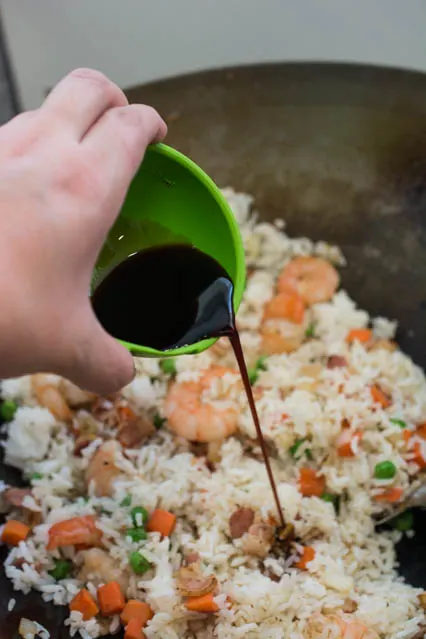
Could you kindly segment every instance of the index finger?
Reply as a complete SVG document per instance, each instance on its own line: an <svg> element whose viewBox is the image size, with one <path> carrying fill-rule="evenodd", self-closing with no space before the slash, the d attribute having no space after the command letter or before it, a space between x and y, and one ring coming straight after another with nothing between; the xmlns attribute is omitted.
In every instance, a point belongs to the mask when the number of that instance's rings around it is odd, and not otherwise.
<svg viewBox="0 0 426 639"><path fill-rule="evenodd" d="M126 97L119 87L102 73L91 69L82 68L73 71L60 81L48 96L39 110L39 116L49 118L49 127L56 135L59 128L67 130L80 140L102 115L110 108L127 106L128 102Z"/></svg>
<svg viewBox="0 0 426 639"><path fill-rule="evenodd" d="M111 220L106 215L101 222L108 228L112 223L125 197L131 181L143 158L146 149L149 144L162 140L167 132L167 126L156 110L149 106L137 104L133 104L122 108L109 109L91 129L81 143L82 150L90 155L91 160L104 175L104 183L108 184L109 198L112 206L107 209L111 211Z"/></svg>

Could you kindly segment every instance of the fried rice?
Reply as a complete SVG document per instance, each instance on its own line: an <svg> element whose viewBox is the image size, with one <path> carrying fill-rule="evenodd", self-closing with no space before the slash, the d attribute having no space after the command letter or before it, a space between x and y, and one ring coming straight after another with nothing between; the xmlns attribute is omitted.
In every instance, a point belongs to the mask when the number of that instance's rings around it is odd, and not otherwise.
<svg viewBox="0 0 426 639"><path fill-rule="evenodd" d="M213 407L226 406L237 411L237 431L222 441L196 444L175 435L168 426L164 408L170 385L195 383L214 365L236 370L233 353L226 339L200 355L177 358L169 367L154 359L137 360L137 378L116 397L69 400L63 415L48 405L30 377L2 382L2 398L19 404L13 419L7 426L5 462L20 469L31 485L18 504L7 499L9 487L1 487L7 519L25 521L29 526L28 537L11 547L4 568L15 589L27 593L34 588L50 604L68 606L84 587L98 605L99 585L117 580L125 598L148 603L153 615L143 629L147 639L237 639L290 639L364 638L411 639L426 625L420 590L405 583L397 572L395 545L403 533L397 530L377 532L373 516L391 506L386 496L403 497L425 463L422 425L426 420L426 384L423 372L392 343L397 323L362 311L343 289L328 301L311 304L303 316L303 341L297 350L263 357L261 332L265 306L275 294L277 279L284 266L298 256L318 256L341 268L347 266L339 248L285 235L282 221L271 224L259 222L249 195L224 190L242 231L249 275L237 322L248 365L252 372L255 397L285 517L291 532L285 542L276 538L278 518L245 395L230 374L219 377L204 392L203 401ZM77 517L90 517L103 541L95 550L75 544L52 548L52 526ZM71 610L66 622L71 634L87 639L121 631L119 612L108 616L99 614L85 620L80 610ZM139 440L130 444L116 433L128 410L151 425ZM114 473L87 482L89 466L106 444L111 441L107 454ZM142 529L156 508L173 515L176 526L165 535L153 525L141 534L127 532ZM254 523L275 531L260 552L253 552L247 541ZM209 613L187 605L192 595L199 595L204 587L211 596ZM321 480L318 494L303 490L301 480L305 472ZM347 340L351 331L370 327L370 340ZM62 380L50 375L44 383L66 396ZM67 574L60 579L56 570L59 560L67 562ZM145 570L133 570L135 555L143 558ZM198 578L196 588L188 576Z"/></svg>

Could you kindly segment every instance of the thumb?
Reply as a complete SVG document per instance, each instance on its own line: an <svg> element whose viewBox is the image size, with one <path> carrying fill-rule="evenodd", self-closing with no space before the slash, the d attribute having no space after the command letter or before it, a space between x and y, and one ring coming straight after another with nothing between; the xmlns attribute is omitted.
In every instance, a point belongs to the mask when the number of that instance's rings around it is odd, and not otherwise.
<svg viewBox="0 0 426 639"><path fill-rule="evenodd" d="M106 395L118 391L133 380L135 373L135 369L132 354L114 338L106 332L97 319L89 303L89 307L86 310L83 322L80 315L77 330L71 333L73 342L72 346L73 352L66 365L67 370L60 373L83 389L102 395Z"/></svg>

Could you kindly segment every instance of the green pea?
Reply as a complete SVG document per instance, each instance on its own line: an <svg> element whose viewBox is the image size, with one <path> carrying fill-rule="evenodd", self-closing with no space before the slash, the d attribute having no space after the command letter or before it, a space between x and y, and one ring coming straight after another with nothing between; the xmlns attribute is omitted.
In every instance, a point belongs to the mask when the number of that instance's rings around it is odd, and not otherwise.
<svg viewBox="0 0 426 639"><path fill-rule="evenodd" d="M138 506L131 510L130 514L134 528L138 528L142 526L145 526L149 518L148 511L143 507Z"/></svg>
<svg viewBox="0 0 426 639"><path fill-rule="evenodd" d="M414 527L414 517L412 512L408 510L404 512L392 520L391 523L394 528L402 532L410 530Z"/></svg>
<svg viewBox="0 0 426 639"><path fill-rule="evenodd" d="M59 559L61 560L55 560L55 565L53 569L48 573L57 581L59 581L67 578L71 571L71 563L68 561Z"/></svg>
<svg viewBox="0 0 426 639"><path fill-rule="evenodd" d="M394 478L397 472L397 469L394 463L390 461L386 461L378 463L375 467L374 474L376 479L390 479Z"/></svg>
<svg viewBox="0 0 426 639"><path fill-rule="evenodd" d="M258 378L261 371L263 371L267 370L267 368L266 364L267 358L266 356L261 356L257 361L254 367L248 371L249 380L251 385L255 384Z"/></svg>
<svg viewBox="0 0 426 639"><path fill-rule="evenodd" d="M254 385L256 383L258 376L257 370L253 368L248 370L248 376L250 385Z"/></svg>
<svg viewBox="0 0 426 639"><path fill-rule="evenodd" d="M302 444L305 440L306 439L298 439L289 449L289 453L290 453L292 457L296 457L296 454L298 450Z"/></svg>
<svg viewBox="0 0 426 639"><path fill-rule="evenodd" d="M132 502L132 496L129 494L124 498L120 504L120 506L124 508L126 507L130 507Z"/></svg>
<svg viewBox="0 0 426 639"><path fill-rule="evenodd" d="M176 367L175 360L172 358L165 358L160 361L160 367L164 374L173 375L177 374L176 373Z"/></svg>
<svg viewBox="0 0 426 639"><path fill-rule="evenodd" d="M143 541L147 539L147 534L144 528L142 527L139 527L135 528L127 529L125 535L126 537L130 537L133 542L138 542Z"/></svg>
<svg viewBox="0 0 426 639"><path fill-rule="evenodd" d="M43 479L43 474L39 473L40 472L35 472L30 476L30 480L33 481L39 480Z"/></svg>
<svg viewBox="0 0 426 639"><path fill-rule="evenodd" d="M337 515L338 513L339 515L340 507L340 497L327 492L325 492L321 497L321 499L328 503L334 504L333 505Z"/></svg>
<svg viewBox="0 0 426 639"><path fill-rule="evenodd" d="M3 421L8 422L12 421L18 408L18 406L14 401L10 400L4 400L0 407L0 416Z"/></svg>
<svg viewBox="0 0 426 639"><path fill-rule="evenodd" d="M142 575L146 573L151 567L150 562L142 555L138 552L132 552L129 557L129 563L134 573L138 575Z"/></svg>
<svg viewBox="0 0 426 639"><path fill-rule="evenodd" d="M402 428L406 428L406 422L400 419L392 418L390 418L390 422Z"/></svg>
<svg viewBox="0 0 426 639"><path fill-rule="evenodd" d="M166 421L167 420L163 418L157 413L155 413L153 420L154 426L158 431L163 426Z"/></svg>
<svg viewBox="0 0 426 639"><path fill-rule="evenodd" d="M289 452L293 458L298 459L301 457L298 453L300 446L306 441L306 437L298 440L289 448ZM312 453L311 449L305 449L304 453L309 460L312 460Z"/></svg>
<svg viewBox="0 0 426 639"><path fill-rule="evenodd" d="M308 327L305 332L305 336L308 337L314 337L315 335L315 326L312 322Z"/></svg>
<svg viewBox="0 0 426 639"><path fill-rule="evenodd" d="M266 371L267 369L267 356L261 356L258 360L256 364L257 369L262 371Z"/></svg>

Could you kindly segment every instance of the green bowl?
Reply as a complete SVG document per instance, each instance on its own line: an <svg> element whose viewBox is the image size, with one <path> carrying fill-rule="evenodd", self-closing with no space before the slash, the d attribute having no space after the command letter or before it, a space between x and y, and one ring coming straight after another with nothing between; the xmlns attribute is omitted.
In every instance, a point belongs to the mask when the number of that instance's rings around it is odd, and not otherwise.
<svg viewBox="0 0 426 639"><path fill-rule="evenodd" d="M132 253L154 246L176 243L192 245L217 260L227 272L234 283L234 310L238 310L243 293L245 280L245 262L243 245L238 226L230 208L217 186L193 161L174 149L163 144L156 144L148 147L143 161L132 182L120 214L110 232L97 261L92 282L92 290L115 267ZM216 339L206 339L195 344L164 352L142 345L119 341L136 356L149 357L164 357L200 353L215 343Z"/></svg>

